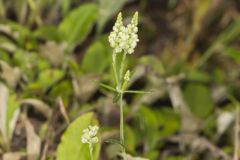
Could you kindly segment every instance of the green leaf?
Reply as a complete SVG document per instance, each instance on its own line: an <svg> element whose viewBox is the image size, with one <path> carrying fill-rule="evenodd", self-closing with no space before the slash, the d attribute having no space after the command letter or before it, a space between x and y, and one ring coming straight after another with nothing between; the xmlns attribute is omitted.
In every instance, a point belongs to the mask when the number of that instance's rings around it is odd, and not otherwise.
<svg viewBox="0 0 240 160"><path fill-rule="evenodd" d="M62 32L64 40L65 38L68 43L69 47L70 50L74 48L77 43L81 43L86 37L90 31L96 19L97 15L97 7L96 5L92 3L90 3L82 5L75 9L70 12L69 13L63 20L60 24L59 27L59 31Z"/></svg>
<svg viewBox="0 0 240 160"><path fill-rule="evenodd" d="M87 128L90 125L97 124L97 120L92 112L84 114L71 123L61 138L61 141L57 149L57 160L90 160L90 158L88 144L84 144L81 142L81 138L83 131L83 129ZM95 160L97 160L99 156L100 146L99 142L98 143L94 145L94 149L93 154Z"/></svg>
<svg viewBox="0 0 240 160"><path fill-rule="evenodd" d="M180 121L179 114L178 114L174 111L171 109L167 108L163 108L158 111L160 112L157 112L158 122L160 126L160 136L163 137L167 137L172 135L177 132L180 128Z"/></svg>
<svg viewBox="0 0 240 160"><path fill-rule="evenodd" d="M240 49L238 49L231 47L225 47L224 52L225 55L230 57L236 61L238 63L240 63Z"/></svg>
<svg viewBox="0 0 240 160"><path fill-rule="evenodd" d="M191 81L197 81L204 82L208 82L212 79L211 78L209 74L199 70L194 70L194 69L190 71L187 75L187 79Z"/></svg>
<svg viewBox="0 0 240 160"><path fill-rule="evenodd" d="M199 84L193 84L193 83L187 85L184 91L184 97L190 108L192 112L196 115L201 118L203 118L209 115L213 109L214 105L213 101L212 96L209 90L206 86Z"/></svg>
<svg viewBox="0 0 240 160"><path fill-rule="evenodd" d="M38 89L41 90L47 89L48 86L52 84L58 80L63 77L64 73L62 70L54 69L45 69L47 70L43 70L39 75L38 79L34 82L29 84L29 89L38 90Z"/></svg>
<svg viewBox="0 0 240 160"><path fill-rule="evenodd" d="M116 0L118 1L110 0L100 0L99 3L99 15L97 23L98 24L97 28L98 26L98 33L100 33L103 29L107 21L115 14L121 9L126 2L126 0Z"/></svg>
<svg viewBox="0 0 240 160"><path fill-rule="evenodd" d="M33 34L34 37L41 38L48 40L60 41L61 37L60 38L60 34L59 32L55 26L47 25L46 26L42 26L34 31Z"/></svg>
<svg viewBox="0 0 240 160"><path fill-rule="evenodd" d="M97 41L98 42L93 43L88 49L84 57L82 62L82 66L81 66L84 72L99 74L103 72L106 68L108 64L108 59L106 57L106 51L105 47L101 42Z"/></svg>
<svg viewBox="0 0 240 160"><path fill-rule="evenodd" d="M138 116L135 122L139 128L136 130L134 131L138 131L135 134L138 139L139 142L137 143L143 143L148 146L148 150L145 152L148 152L153 149L158 144L159 136L158 129L159 127L158 118L156 114L156 111L150 109L149 107L145 106L141 106L141 107L138 113ZM141 126L138 126L139 125Z"/></svg>
<svg viewBox="0 0 240 160"><path fill-rule="evenodd" d="M59 96L61 96L63 100L64 105L67 106L69 105L69 96L70 98L73 93L73 88L71 83L70 82L70 81L65 80L61 82L53 86L53 87L50 93L50 96L56 98Z"/></svg>
<svg viewBox="0 0 240 160"><path fill-rule="evenodd" d="M136 145L136 141L134 132L130 126L126 125L125 124L124 131L125 131L124 133L126 138L125 139L125 144L124 144L126 149L129 151L134 152Z"/></svg>
<svg viewBox="0 0 240 160"><path fill-rule="evenodd" d="M14 128L17 121L17 118L19 110L20 105L18 100L17 99L15 94L10 94L8 101L7 115L7 119L6 119L8 131L9 137L12 137L12 134L15 128Z"/></svg>

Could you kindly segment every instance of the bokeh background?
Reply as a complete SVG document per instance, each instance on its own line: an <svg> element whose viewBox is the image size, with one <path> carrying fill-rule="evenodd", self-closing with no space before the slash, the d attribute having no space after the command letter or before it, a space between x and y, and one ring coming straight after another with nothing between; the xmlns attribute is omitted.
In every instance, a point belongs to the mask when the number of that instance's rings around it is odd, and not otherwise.
<svg viewBox="0 0 240 160"><path fill-rule="evenodd" d="M152 93L140 94L125 94L124 101L126 148L130 160L148 159L153 160L239 160L240 154L239 123L240 74L240 0L234 0L0 0L0 159L7 160L51 160L56 159L71 160L86 160L87 149L79 153L75 149L83 145L81 141L81 134L76 134L79 128L89 120L74 123L80 116L90 112L100 127L99 137L102 142L96 147L101 149L96 159L107 160L121 159L119 155L120 145L106 140L119 138L119 107L114 101L115 94L100 85L104 83L115 87L111 61L112 51L108 42L108 36L115 22L118 12L122 12L124 19L124 23L128 24L135 11L139 12L139 42L133 54L127 56L127 65L131 72L131 81L127 89L147 91ZM66 138L67 144L61 142L61 137Z"/></svg>

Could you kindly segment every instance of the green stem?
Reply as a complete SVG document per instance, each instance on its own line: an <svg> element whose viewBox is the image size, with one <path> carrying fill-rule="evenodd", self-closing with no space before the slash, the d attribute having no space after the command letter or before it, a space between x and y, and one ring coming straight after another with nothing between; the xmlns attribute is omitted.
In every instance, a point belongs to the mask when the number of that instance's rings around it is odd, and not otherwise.
<svg viewBox="0 0 240 160"><path fill-rule="evenodd" d="M117 85L118 87L119 83L119 78L117 73L116 64L116 56L117 56L115 52L114 52L112 56L112 61L114 62L112 62L114 74Z"/></svg>
<svg viewBox="0 0 240 160"><path fill-rule="evenodd" d="M123 93L120 93L120 141L123 146L124 144L124 122L123 107Z"/></svg>
<svg viewBox="0 0 240 160"><path fill-rule="evenodd" d="M93 149L92 144L89 144L89 148L90 156L91 160L95 160L93 158Z"/></svg>
<svg viewBox="0 0 240 160"><path fill-rule="evenodd" d="M124 52L121 62L120 71L120 75L121 85L122 83L123 78L124 64L127 52Z"/></svg>
<svg viewBox="0 0 240 160"><path fill-rule="evenodd" d="M126 155L125 149L124 146L124 120L123 105L123 92L121 92L120 95L120 141L123 147L122 148L123 159L126 160L127 160Z"/></svg>

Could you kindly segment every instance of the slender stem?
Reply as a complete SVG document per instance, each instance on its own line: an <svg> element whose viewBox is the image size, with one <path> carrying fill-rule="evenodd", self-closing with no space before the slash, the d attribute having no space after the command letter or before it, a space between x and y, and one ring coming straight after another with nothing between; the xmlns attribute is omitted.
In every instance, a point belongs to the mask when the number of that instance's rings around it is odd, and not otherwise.
<svg viewBox="0 0 240 160"><path fill-rule="evenodd" d="M93 148L91 143L89 144L89 148L90 156L91 160L93 160Z"/></svg>
<svg viewBox="0 0 240 160"><path fill-rule="evenodd" d="M117 56L115 52L114 52L112 56L112 61L114 62L112 62L114 74L117 85L118 87L119 83L119 78L117 73L116 64L116 56Z"/></svg>
<svg viewBox="0 0 240 160"><path fill-rule="evenodd" d="M121 62L120 71L120 78L122 84L123 74L124 68L124 64L127 52L124 52Z"/></svg>
<svg viewBox="0 0 240 160"><path fill-rule="evenodd" d="M120 140L122 145L124 145L124 122L123 107L123 93L120 93Z"/></svg>
<svg viewBox="0 0 240 160"><path fill-rule="evenodd" d="M124 120L123 105L123 92L121 92L120 95L120 141L123 147L122 148L123 159L126 160L127 160L126 154L124 146Z"/></svg>

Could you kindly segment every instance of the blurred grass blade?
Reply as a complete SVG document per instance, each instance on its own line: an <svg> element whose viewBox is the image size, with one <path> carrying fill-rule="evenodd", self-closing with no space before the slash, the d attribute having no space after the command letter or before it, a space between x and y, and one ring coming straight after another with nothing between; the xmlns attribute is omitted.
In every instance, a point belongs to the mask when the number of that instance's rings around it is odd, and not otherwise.
<svg viewBox="0 0 240 160"><path fill-rule="evenodd" d="M210 47L207 50L200 59L198 63L193 67L197 68L200 67L211 57L215 50L219 48L219 47L223 47L227 45L237 38L239 37L240 33L240 21L235 21L221 34L218 37L214 44Z"/></svg>

